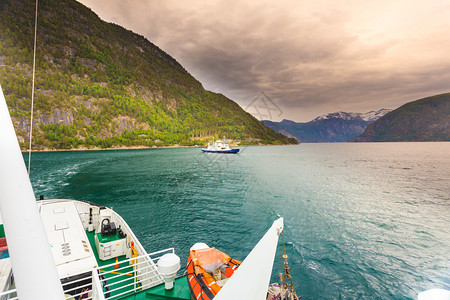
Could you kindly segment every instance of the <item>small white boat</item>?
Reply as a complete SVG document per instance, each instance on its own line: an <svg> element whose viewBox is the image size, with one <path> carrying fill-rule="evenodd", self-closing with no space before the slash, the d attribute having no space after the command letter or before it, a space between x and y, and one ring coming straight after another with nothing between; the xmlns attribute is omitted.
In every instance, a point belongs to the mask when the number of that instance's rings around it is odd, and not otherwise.
<svg viewBox="0 0 450 300"><path fill-rule="evenodd" d="M235 154L239 152L239 149L231 149L229 145L225 143L220 140L216 140L218 141L213 141L213 143L208 142L208 144L206 148L202 149L203 152L208 153L220 153Z"/></svg>

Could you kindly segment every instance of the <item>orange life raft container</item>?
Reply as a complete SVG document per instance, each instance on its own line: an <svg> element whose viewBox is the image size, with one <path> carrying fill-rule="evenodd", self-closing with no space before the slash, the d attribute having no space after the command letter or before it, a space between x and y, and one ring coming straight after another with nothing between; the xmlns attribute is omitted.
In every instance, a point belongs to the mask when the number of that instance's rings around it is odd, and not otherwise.
<svg viewBox="0 0 450 300"><path fill-rule="evenodd" d="M191 249L189 257L187 261L187 278L192 298L196 300L212 300L226 282L234 273L241 263L241 262L231 258L226 254L214 248L204 248L195 250Z"/></svg>

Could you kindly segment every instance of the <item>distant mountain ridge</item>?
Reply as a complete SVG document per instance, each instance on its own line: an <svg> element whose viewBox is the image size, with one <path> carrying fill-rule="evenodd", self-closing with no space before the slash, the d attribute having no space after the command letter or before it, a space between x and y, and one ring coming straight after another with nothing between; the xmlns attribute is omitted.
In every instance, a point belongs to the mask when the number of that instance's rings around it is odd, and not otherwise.
<svg viewBox="0 0 450 300"><path fill-rule="evenodd" d="M288 120L283 120L280 122L274 122L266 120L261 121L267 126L273 129L277 132L281 133L288 137L294 138L301 142L311 143L320 142L345 142L361 134L367 126L369 124L392 110L389 109L379 109L381 110L363 113L341 112L330 113L325 115L320 116L309 122L303 123L299 123Z"/></svg>
<svg viewBox="0 0 450 300"><path fill-rule="evenodd" d="M450 141L450 93L446 93L417 100L408 103L392 111L369 125L361 135L352 139L351 142L393 142L416 141Z"/></svg>
<svg viewBox="0 0 450 300"><path fill-rule="evenodd" d="M373 122L379 118L383 116L389 112L393 110L390 109L381 109L377 111L370 111L366 113L354 113L342 112L329 113L325 115L320 116L314 119L313 122L322 120L327 119L337 118L345 120L355 120L360 119L364 121L371 122Z"/></svg>

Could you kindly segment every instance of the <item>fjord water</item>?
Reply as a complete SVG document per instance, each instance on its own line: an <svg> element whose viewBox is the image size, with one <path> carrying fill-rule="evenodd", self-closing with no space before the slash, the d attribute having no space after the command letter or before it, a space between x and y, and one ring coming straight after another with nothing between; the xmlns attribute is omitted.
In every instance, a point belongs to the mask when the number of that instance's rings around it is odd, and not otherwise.
<svg viewBox="0 0 450 300"><path fill-rule="evenodd" d="M237 259L243 260L278 215L285 217L285 236L288 259L298 294L307 299L414 299L417 292L431 288L450 288L450 143L355 143L349 144L303 144L296 146L271 146L242 148L239 155L202 154L199 149L158 149L82 152L33 153L31 179L36 195L42 194L46 197L71 198L90 201L113 208L126 220L148 252L174 246L177 254L186 262L190 245L201 241L220 249ZM280 246L272 278L277 281L282 264Z"/></svg>

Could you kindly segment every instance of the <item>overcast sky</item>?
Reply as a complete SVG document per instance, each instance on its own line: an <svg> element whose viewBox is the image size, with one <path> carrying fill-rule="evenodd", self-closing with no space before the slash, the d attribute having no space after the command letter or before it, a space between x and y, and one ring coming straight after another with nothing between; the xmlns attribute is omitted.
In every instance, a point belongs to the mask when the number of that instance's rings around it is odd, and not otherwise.
<svg viewBox="0 0 450 300"><path fill-rule="evenodd" d="M209 90L222 93L246 108L261 91L271 98L279 110L270 117L274 120L288 119L300 122L306 122L320 115L336 111L363 112L385 108L396 108L407 102L420 98L450 91L450 0L291 0L241 0L80 0L104 20L115 23L142 35L168 53L180 63Z"/></svg>

